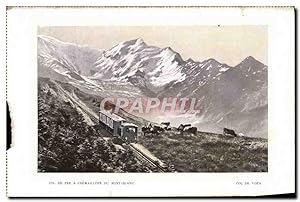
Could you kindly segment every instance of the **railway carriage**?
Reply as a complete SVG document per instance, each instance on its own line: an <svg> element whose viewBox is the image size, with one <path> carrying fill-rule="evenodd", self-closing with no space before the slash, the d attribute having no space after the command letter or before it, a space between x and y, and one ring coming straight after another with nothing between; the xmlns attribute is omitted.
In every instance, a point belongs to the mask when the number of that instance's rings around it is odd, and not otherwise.
<svg viewBox="0 0 300 202"><path fill-rule="evenodd" d="M126 122L123 118L115 114L105 110L101 110L100 112L99 110L99 123L102 128L103 128L115 137L117 137L128 143L136 142L137 140L137 134L138 128L135 124Z"/></svg>

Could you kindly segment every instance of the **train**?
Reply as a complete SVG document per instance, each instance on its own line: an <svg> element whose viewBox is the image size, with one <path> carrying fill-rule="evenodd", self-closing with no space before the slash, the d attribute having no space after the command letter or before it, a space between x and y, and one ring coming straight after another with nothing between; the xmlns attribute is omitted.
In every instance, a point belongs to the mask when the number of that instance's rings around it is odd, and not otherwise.
<svg viewBox="0 0 300 202"><path fill-rule="evenodd" d="M136 143L137 141L138 126L132 123L127 122L124 118L121 117L116 114L106 110L100 110L99 113L99 123L102 128L103 128L115 137L120 139L128 143Z"/></svg>

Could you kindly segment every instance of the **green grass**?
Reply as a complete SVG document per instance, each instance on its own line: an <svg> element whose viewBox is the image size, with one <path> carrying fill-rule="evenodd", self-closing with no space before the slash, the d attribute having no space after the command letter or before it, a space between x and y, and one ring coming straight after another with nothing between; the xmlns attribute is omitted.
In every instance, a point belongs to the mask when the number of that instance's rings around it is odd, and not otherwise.
<svg viewBox="0 0 300 202"><path fill-rule="evenodd" d="M130 150L123 150L117 149L111 140L106 141L102 138L102 134L96 131L94 127L88 125L80 113L73 107L71 103L63 99L55 85L50 80L40 78L38 88L38 172L150 172L149 168L137 159Z"/></svg>
<svg viewBox="0 0 300 202"><path fill-rule="evenodd" d="M179 135L174 132L169 132L164 134L156 136L143 136L139 137L139 142L147 148L156 156L167 163L173 164L178 172L265 172L268 170L267 155L267 139L249 138L236 137L236 138L213 134L199 133L194 136Z"/></svg>
<svg viewBox="0 0 300 202"><path fill-rule="evenodd" d="M268 172L268 157L267 140L260 138L240 137L234 138L215 134L199 133L195 136L191 136L190 134L180 135L173 130L161 135L153 136L139 136L138 142L151 151L155 156L169 164L173 164L178 172ZM63 132L63 135L70 134L74 135L74 131L78 131L78 123L81 123L81 135L85 139L89 137L94 138L83 131L89 127L82 123L82 119L71 107L60 101L50 95L47 97L45 93L39 93L40 97L45 104L41 107L52 108L56 110L48 110L47 114L39 117L47 118L47 125L43 124L45 120L39 119L39 128L44 125L46 127L39 132L40 144L43 140L47 141L46 147L48 152L53 150L49 148L49 141L47 138L54 136L59 132ZM99 104L102 99L100 96L91 95L83 92L69 84L60 83L64 88L70 92L74 91L77 96L91 109L97 113L99 109ZM49 154L45 155L44 162L47 162L47 165L53 164L53 159L55 159L55 166L51 167L58 167L61 162ZM145 120L132 116L126 115L126 119L140 126L145 124ZM135 170L136 173L144 169L125 167L120 169L124 172ZM48 81L50 79L40 79L48 84L51 88L55 90L55 85ZM71 160L74 162L80 159L80 162L85 162L87 168L88 162L77 157ZM65 121L76 117L79 120L67 122ZM95 153L96 147L92 152L85 151L84 154ZM64 117L56 124L58 117ZM52 148L57 152L57 148ZM73 155L77 155L75 150ZM89 167L88 170L95 169ZM103 168L104 172L108 169ZM75 163L69 163L71 166ZM54 127L50 127L52 123ZM59 125L63 126L56 128ZM38 112L44 112L43 110Z"/></svg>

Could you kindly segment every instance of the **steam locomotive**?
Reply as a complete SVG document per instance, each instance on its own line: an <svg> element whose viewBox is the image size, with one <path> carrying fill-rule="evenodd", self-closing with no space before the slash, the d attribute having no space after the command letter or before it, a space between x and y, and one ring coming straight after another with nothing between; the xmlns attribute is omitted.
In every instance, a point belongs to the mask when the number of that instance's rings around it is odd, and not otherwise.
<svg viewBox="0 0 300 202"><path fill-rule="evenodd" d="M126 122L126 120L116 114L109 111L104 110L100 110L102 111L99 111L99 123L102 128L103 128L115 137L119 138L128 143L136 143L137 141L137 136L138 128L135 124Z"/></svg>

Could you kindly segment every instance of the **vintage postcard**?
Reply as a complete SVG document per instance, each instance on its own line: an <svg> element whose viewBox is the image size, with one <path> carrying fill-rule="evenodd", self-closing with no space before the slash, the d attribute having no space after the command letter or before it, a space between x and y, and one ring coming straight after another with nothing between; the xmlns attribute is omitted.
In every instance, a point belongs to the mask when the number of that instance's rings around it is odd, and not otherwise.
<svg viewBox="0 0 300 202"><path fill-rule="evenodd" d="M144 197L159 196L163 197L202 196L252 196L294 193L295 138L294 103L295 66L294 33L294 8L229 8L173 7L132 8L128 7L92 8L12 8L7 9L8 81L8 102L12 124L12 144L8 152L8 196L44 196L51 197L72 196L93 197L140 196ZM21 26L19 21L26 21ZM19 171L20 166L25 168Z"/></svg>

